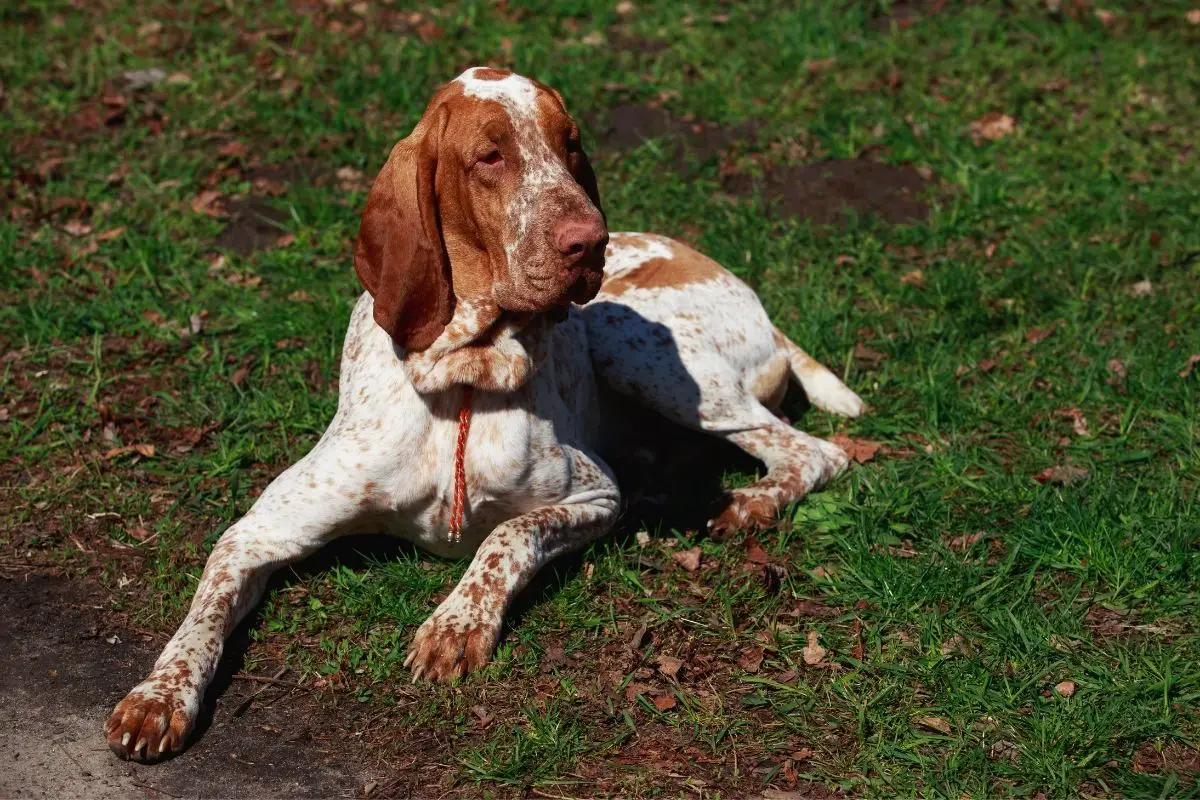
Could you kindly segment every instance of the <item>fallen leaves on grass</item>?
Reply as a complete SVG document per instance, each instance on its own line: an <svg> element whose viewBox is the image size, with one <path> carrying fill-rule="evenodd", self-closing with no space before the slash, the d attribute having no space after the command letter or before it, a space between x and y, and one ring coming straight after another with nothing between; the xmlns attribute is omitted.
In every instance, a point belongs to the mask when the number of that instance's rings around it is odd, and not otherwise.
<svg viewBox="0 0 1200 800"><path fill-rule="evenodd" d="M1036 345L1048 338L1055 332L1056 326L1052 325L1040 328L1033 328L1026 332L1025 337L1026 341L1031 345Z"/></svg>
<svg viewBox="0 0 1200 800"><path fill-rule="evenodd" d="M1190 10L1184 15L1187 22L1193 25L1200 25L1200 8Z"/></svg>
<svg viewBox="0 0 1200 800"><path fill-rule="evenodd" d="M1107 362L1108 369L1111 374L1107 381L1108 385L1116 387L1123 387L1127 372L1127 367L1123 361L1116 359L1112 359Z"/></svg>
<svg viewBox="0 0 1200 800"><path fill-rule="evenodd" d="M947 719L934 716L924 716L916 720L917 725L947 735L951 735L951 724Z"/></svg>
<svg viewBox="0 0 1200 800"><path fill-rule="evenodd" d="M658 671L665 676L674 679L678 677L680 671L684 664L682 660L665 654L661 654L657 657Z"/></svg>
<svg viewBox="0 0 1200 800"><path fill-rule="evenodd" d="M136 444L110 449L102 454L102 458L108 460L123 455L131 453L135 453L147 458L154 456L156 451L155 445L148 443L138 443Z"/></svg>
<svg viewBox="0 0 1200 800"><path fill-rule="evenodd" d="M865 368L876 367L888 357L885 354L861 343L857 343L855 347L853 354L855 360L858 366Z"/></svg>
<svg viewBox="0 0 1200 800"><path fill-rule="evenodd" d="M91 233L93 229L91 225L79 220L72 219L63 224L63 230L72 236L77 237L81 237Z"/></svg>
<svg viewBox="0 0 1200 800"><path fill-rule="evenodd" d="M661 712L676 708L677 702L673 694L665 692L655 692L650 695L651 703Z"/></svg>
<svg viewBox="0 0 1200 800"><path fill-rule="evenodd" d="M1069 464L1050 467L1033 476L1039 483L1065 486L1075 484L1089 477L1089 470Z"/></svg>
<svg viewBox="0 0 1200 800"><path fill-rule="evenodd" d="M1054 688L1056 693L1060 696L1066 698L1072 697L1076 690L1076 685L1073 681L1065 680L1058 683Z"/></svg>
<svg viewBox="0 0 1200 800"><path fill-rule="evenodd" d="M828 650L819 644L819 634L815 631L809 631L807 634L807 643L802 652L802 657L805 664L809 666L814 666L821 663L828 654Z"/></svg>
<svg viewBox="0 0 1200 800"><path fill-rule="evenodd" d="M842 448L852 460L859 464L863 464L873 460L880 448L881 444L870 440L854 439L841 434L836 434L828 437L828 440Z"/></svg>
<svg viewBox="0 0 1200 800"><path fill-rule="evenodd" d="M752 646L744 649L741 654L738 661L738 666L745 671L749 673L755 674L759 672L764 656L764 649L759 646Z"/></svg>
<svg viewBox="0 0 1200 800"><path fill-rule="evenodd" d="M956 634L943 643L940 649L941 655L945 657L955 654L970 655L970 651L964 639L961 634Z"/></svg>
<svg viewBox="0 0 1200 800"><path fill-rule="evenodd" d="M249 366L243 366L236 370L231 378L231 381L234 386L240 388L246 380L249 374L250 370Z"/></svg>
<svg viewBox="0 0 1200 800"><path fill-rule="evenodd" d="M1089 436L1089 430L1086 417L1080 409L1072 407L1067 409L1060 409L1057 413L1062 416L1071 420L1074 433L1079 436Z"/></svg>
<svg viewBox="0 0 1200 800"><path fill-rule="evenodd" d="M701 551L699 547L695 547L672 553L672 558L682 567L689 572L693 572L699 569L701 561Z"/></svg>
<svg viewBox="0 0 1200 800"><path fill-rule="evenodd" d="M947 546L952 550L960 553L968 550L986 534L981 531L952 537L946 540Z"/></svg>
<svg viewBox="0 0 1200 800"><path fill-rule="evenodd" d="M920 269L913 269L900 278L900 283L904 285L913 286L917 288L924 288L924 272Z"/></svg>
<svg viewBox="0 0 1200 800"><path fill-rule="evenodd" d="M971 138L978 144L981 140L996 141L1009 135L1015 131L1015 120L1010 116L1000 112L990 112L970 123Z"/></svg>
<svg viewBox="0 0 1200 800"><path fill-rule="evenodd" d="M1200 354L1192 354L1189 358L1183 369L1178 373L1180 378L1187 378L1193 371L1197 364L1200 364Z"/></svg>
<svg viewBox="0 0 1200 800"><path fill-rule="evenodd" d="M836 64L836 58L830 57L819 59L810 59L804 62L804 69L811 74L816 74L826 70L832 67Z"/></svg>
<svg viewBox="0 0 1200 800"><path fill-rule="evenodd" d="M770 557L755 537L751 535L747 537L746 544L746 561L753 564L764 565L770 563Z"/></svg>
<svg viewBox="0 0 1200 800"><path fill-rule="evenodd" d="M1152 282L1148 280L1142 280L1132 284L1127 288L1130 295L1136 298L1142 298L1151 296L1154 292L1154 288Z"/></svg>
<svg viewBox="0 0 1200 800"><path fill-rule="evenodd" d="M194 212L217 218L227 217L228 213L224 209L222 192L215 189L205 189L198 193L191 201L191 208Z"/></svg>

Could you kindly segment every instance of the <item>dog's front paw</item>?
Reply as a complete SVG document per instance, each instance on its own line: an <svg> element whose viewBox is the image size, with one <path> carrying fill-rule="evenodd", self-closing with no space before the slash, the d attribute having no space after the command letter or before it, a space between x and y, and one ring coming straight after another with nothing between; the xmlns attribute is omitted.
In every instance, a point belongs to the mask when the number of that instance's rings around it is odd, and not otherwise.
<svg viewBox="0 0 1200 800"><path fill-rule="evenodd" d="M109 747L119 758L148 763L170 756L182 749L194 725L198 709L198 698L191 697L186 690L166 685L162 678L150 677L127 695L114 709L104 727Z"/></svg>
<svg viewBox="0 0 1200 800"><path fill-rule="evenodd" d="M726 539L736 531L741 530L753 531L770 528L777 522L778 502L766 491L752 486L744 489L735 490L723 496L716 505L719 511L708 523L709 536L719 541Z"/></svg>
<svg viewBox="0 0 1200 800"><path fill-rule="evenodd" d="M422 678L433 681L443 680L448 681L480 668L488 662L499 637L502 623L501 614L490 612L451 596L418 628L404 665L411 669L414 681Z"/></svg>

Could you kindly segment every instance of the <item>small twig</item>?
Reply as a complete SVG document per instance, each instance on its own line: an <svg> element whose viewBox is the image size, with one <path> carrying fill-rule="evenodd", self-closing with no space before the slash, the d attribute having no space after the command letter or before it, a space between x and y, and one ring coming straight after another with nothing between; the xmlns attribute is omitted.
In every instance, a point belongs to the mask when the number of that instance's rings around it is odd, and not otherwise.
<svg viewBox="0 0 1200 800"><path fill-rule="evenodd" d="M52 741L62 752L80 771L83 776L93 779L95 779L93 773L88 770L56 739Z"/></svg>
<svg viewBox="0 0 1200 800"><path fill-rule="evenodd" d="M278 672L275 677L270 677L247 674L238 674L233 676L233 680L241 680L269 684L294 689L298 689L310 691L309 687L294 682L279 680L277 677L287 672L286 666Z"/></svg>
<svg viewBox="0 0 1200 800"><path fill-rule="evenodd" d="M142 789L159 794L174 798L181 798L181 796L174 794L162 789L157 788L145 783L139 779L131 771L128 776L132 783Z"/></svg>
<svg viewBox="0 0 1200 800"><path fill-rule="evenodd" d="M243 674L233 675L234 680L244 680L266 684L244 700L233 712L232 716L236 718L243 715L256 698L272 686L282 686L289 689L304 688L297 684L279 680L282 675L286 673L288 668L286 666L281 668L273 677L269 678L262 676Z"/></svg>

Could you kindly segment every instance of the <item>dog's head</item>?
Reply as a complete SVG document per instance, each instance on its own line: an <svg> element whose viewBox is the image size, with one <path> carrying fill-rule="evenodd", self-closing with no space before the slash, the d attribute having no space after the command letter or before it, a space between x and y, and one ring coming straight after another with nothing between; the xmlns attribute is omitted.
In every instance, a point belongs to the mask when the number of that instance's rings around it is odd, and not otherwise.
<svg viewBox="0 0 1200 800"><path fill-rule="evenodd" d="M374 299L374 318L400 346L411 352L426 349L449 323L457 302L490 303L499 311L526 313L561 312L570 302L583 303L593 298L601 284L608 234L592 169L580 143L580 131L557 92L539 83L504 70L475 67L438 90L412 133L395 146L369 193L354 252L355 270Z"/></svg>

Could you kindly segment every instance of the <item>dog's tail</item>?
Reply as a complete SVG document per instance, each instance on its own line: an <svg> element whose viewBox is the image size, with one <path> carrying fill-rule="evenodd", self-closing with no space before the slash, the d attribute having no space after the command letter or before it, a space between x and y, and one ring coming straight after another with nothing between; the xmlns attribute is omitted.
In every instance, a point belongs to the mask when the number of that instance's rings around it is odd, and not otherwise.
<svg viewBox="0 0 1200 800"><path fill-rule="evenodd" d="M864 402L836 376L776 329L776 337L786 348L792 378L802 386L811 404L820 409L833 413L849 417L859 417L864 411Z"/></svg>

